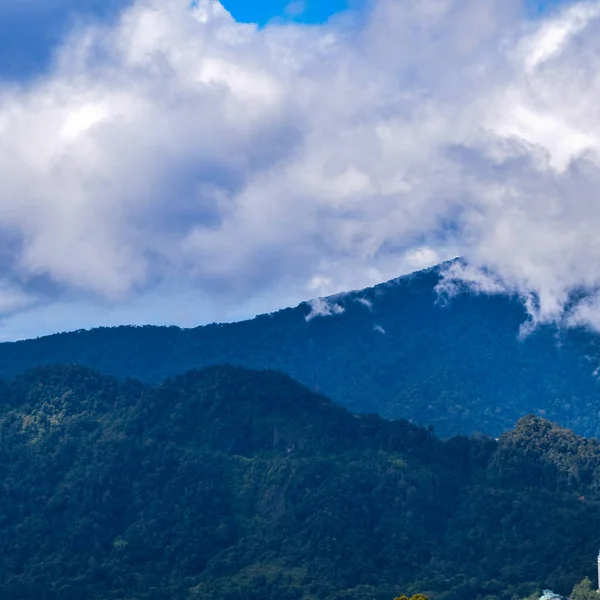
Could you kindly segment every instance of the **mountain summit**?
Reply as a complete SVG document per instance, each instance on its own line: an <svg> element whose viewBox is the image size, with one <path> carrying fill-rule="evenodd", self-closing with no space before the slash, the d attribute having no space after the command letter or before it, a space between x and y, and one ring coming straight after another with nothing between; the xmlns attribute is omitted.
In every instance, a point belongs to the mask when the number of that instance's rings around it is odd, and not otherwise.
<svg viewBox="0 0 600 600"><path fill-rule="evenodd" d="M371 412L433 426L441 436L478 432L495 435L512 427L516 420L528 413L544 416L587 435L600 435L600 386L594 373L600 362L595 336L579 330L562 331L550 326L540 327L524 339L519 339L519 328L528 318L522 304L513 296L476 294L466 289L442 302L436 289L442 277L442 268L435 267L370 288L315 301L239 323L210 325L187 330L174 327L118 327L59 334L34 340L0 344L0 376L9 377L41 364L78 363L121 378L134 377L152 384L189 369L224 363L252 368L280 370L356 412Z"/></svg>

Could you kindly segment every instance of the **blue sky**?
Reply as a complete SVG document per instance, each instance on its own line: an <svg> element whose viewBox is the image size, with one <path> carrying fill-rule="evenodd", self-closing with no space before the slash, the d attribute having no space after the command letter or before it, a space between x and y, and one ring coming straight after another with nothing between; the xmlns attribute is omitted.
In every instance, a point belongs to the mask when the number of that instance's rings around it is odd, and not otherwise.
<svg viewBox="0 0 600 600"><path fill-rule="evenodd" d="M262 0L258 2L252 2L241 0L227 0L223 5L239 20L249 22L257 22L263 25L274 18L293 18L298 21L312 23L325 21L335 13L348 9L351 5L356 7L356 2L351 4L350 0L300 0L296 2L288 0Z"/></svg>
<svg viewBox="0 0 600 600"><path fill-rule="evenodd" d="M568 290L583 285L600 287L600 205L597 201L600 161L600 117L596 108L600 89L600 0L584 0L556 18L552 11L559 3L531 0L525 15L520 0L353 0L357 19L326 19L349 8L345 0L292 2L224 0L234 19L209 0L51 0L17 0L0 3L0 338L12 339L77 328L128 323L192 324L239 319L316 297L368 286L458 255L499 274L517 294L538 294L540 319L559 316ZM580 319L600 325L600 305L581 307ZM496 290L476 269L465 275L477 289ZM289 22L324 23L321 27L284 26ZM259 30L242 22L259 22Z"/></svg>
<svg viewBox="0 0 600 600"><path fill-rule="evenodd" d="M263 24L275 18L292 18L296 21L310 23L320 23L325 21L333 15L349 8L359 8L367 0L307 0L295 2L288 0L263 0L256 2L245 0L225 0L224 5L238 20ZM543 13L567 0L530 0L530 10L534 13ZM294 6L302 9L295 12Z"/></svg>

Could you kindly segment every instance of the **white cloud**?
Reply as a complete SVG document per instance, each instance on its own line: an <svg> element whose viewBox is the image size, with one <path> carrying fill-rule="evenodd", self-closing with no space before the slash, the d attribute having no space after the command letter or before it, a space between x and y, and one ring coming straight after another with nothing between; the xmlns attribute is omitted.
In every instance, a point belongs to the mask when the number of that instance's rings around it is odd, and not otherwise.
<svg viewBox="0 0 600 600"><path fill-rule="evenodd" d="M325 317L344 313L344 308L331 299L317 298L319 299L314 299L309 302L310 308L311 309L309 313L305 318L307 322L312 320L317 317Z"/></svg>
<svg viewBox="0 0 600 600"><path fill-rule="evenodd" d="M292 17L297 17L303 14L306 10L306 5L304 0L294 0L288 4L285 9L286 14Z"/></svg>
<svg viewBox="0 0 600 600"><path fill-rule="evenodd" d="M369 311L373 311L373 303L369 299L362 297L358 297L357 296L356 301L366 307Z"/></svg>
<svg viewBox="0 0 600 600"><path fill-rule="evenodd" d="M488 283L475 278L476 269L485 265L502 285L524 297L537 293L536 319L558 318L571 289L600 284L600 205L598 201L600 124L597 102L600 91L600 2L577 3L543 21L527 21L520 1L466 0L374 1L368 13L342 15L321 27L276 23L263 28L238 23L215 1L137 0L115 23L80 26L64 43L49 73L26 85L0 84L0 224L0 255L6 289L45 306L79 300L130 307L159 290L197 290L205 305L230 306L230 316L245 312L252 298L278 295L282 302L364 286L461 254L473 265L468 277L484 292Z"/></svg>
<svg viewBox="0 0 600 600"><path fill-rule="evenodd" d="M441 298L452 298L468 289L473 292L481 294L491 295L498 294L511 294L511 286L509 285L496 275L488 272L481 268L477 268L460 260L457 260L450 263L447 267L442 270L442 277L435 289Z"/></svg>

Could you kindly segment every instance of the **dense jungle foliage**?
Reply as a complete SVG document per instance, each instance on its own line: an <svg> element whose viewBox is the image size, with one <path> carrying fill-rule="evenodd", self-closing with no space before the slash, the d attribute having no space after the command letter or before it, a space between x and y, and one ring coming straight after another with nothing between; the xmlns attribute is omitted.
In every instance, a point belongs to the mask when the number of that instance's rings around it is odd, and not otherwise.
<svg viewBox="0 0 600 600"><path fill-rule="evenodd" d="M519 417L531 413L546 417L585 435L600 436L600 390L596 370L600 364L598 337L579 330L559 331L551 327L541 328L524 340L519 340L519 327L528 319L519 300L503 296L486 296L465 292L445 303L434 290L441 276L437 267L369 289L332 298L331 302L344 309L344 313L306 320L312 309L309 303L244 322L185 330L173 327L118 327L56 335L34 340L0 345L0 376L12 376L41 364L78 363L121 378L129 376L153 383L191 369L217 364L233 364L257 369L267 368L280 370L356 412L377 413L390 418L405 418L421 424L433 425L440 436L480 432L495 435L510 428Z"/></svg>
<svg viewBox="0 0 600 600"><path fill-rule="evenodd" d="M0 393L0 597L5 600L383 600L422 592L434 600L513 599L546 587L565 594L585 576L593 576L600 539L600 442L581 438L536 416L527 416L497 441L482 437L439 440L431 432L404 421L387 421L375 416L355 416L281 373L220 366L193 371L153 388L130 379L121 382L80 366L42 367L3 384Z"/></svg>

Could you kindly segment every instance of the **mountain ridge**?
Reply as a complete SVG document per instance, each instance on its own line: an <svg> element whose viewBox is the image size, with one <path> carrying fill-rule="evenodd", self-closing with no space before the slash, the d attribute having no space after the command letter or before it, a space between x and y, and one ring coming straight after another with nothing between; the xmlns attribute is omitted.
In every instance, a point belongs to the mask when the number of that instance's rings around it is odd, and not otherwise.
<svg viewBox="0 0 600 600"><path fill-rule="evenodd" d="M280 370L356 412L377 413L390 418L404 418L433 427L443 436L477 432L498 435L526 413L540 414L586 435L600 435L600 384L593 372L600 363L599 337L581 329L564 330L552 325L540 326L522 340L518 329L529 317L518 297L478 294L464 290L440 304L436 288L443 276L439 266L363 290L350 292L324 300L340 307L336 314L306 320L313 309L309 302L244 322L211 325L185 330L174 327L135 327L101 328L0 345L0 377L10 377L40 364L79 363L123 379L130 377L153 383L187 370L217 364L232 364L249 368Z"/></svg>

